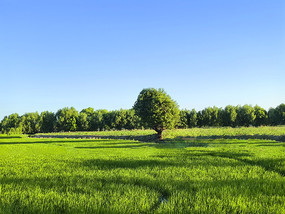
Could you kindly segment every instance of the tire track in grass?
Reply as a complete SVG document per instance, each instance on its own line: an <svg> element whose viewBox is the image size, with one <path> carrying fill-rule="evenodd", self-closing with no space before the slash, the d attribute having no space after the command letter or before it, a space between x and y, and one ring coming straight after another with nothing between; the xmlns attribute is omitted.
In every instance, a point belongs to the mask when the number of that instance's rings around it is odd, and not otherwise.
<svg viewBox="0 0 285 214"><path fill-rule="evenodd" d="M170 193L168 191L164 190L160 190L159 193L160 191L160 195L157 202L150 208L150 212L152 212L156 211L161 205L165 204L169 201ZM148 213L149 213L149 212L145 212Z"/></svg>

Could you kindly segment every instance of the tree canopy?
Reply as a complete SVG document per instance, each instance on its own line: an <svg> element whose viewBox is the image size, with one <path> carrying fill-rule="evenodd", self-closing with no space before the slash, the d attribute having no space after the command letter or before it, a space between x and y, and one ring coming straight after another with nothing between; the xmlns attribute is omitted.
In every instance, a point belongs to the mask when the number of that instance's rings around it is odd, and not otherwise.
<svg viewBox="0 0 285 214"><path fill-rule="evenodd" d="M154 129L158 134L159 139L162 139L162 134L163 130L167 129L171 129L175 127L179 120L179 111L177 103L171 99L171 97L162 89L147 88L142 90L139 95L133 107L136 113L141 119L143 125L148 127Z"/></svg>

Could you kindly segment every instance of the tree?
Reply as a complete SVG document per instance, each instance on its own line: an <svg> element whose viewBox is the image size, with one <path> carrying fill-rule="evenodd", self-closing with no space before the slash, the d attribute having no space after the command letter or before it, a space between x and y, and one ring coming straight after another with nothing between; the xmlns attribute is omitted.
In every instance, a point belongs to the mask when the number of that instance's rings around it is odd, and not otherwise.
<svg viewBox="0 0 285 214"><path fill-rule="evenodd" d="M268 112L268 121L270 125L275 126L273 125L278 125L278 115L277 111L273 108L270 108Z"/></svg>
<svg viewBox="0 0 285 214"><path fill-rule="evenodd" d="M162 89L157 90L153 88L149 88L147 89L143 89L140 93L133 107L137 115L141 117L141 120L144 125L149 127L153 129L157 132L159 140L162 140L162 134L163 130L167 129L171 129L175 127L179 120L179 111L177 103L171 99L171 97Z"/></svg>
<svg viewBox="0 0 285 214"><path fill-rule="evenodd" d="M81 111L78 117L77 122L77 126L78 126L77 130L80 131L87 131L89 128L88 116L87 113L85 113Z"/></svg>
<svg viewBox="0 0 285 214"><path fill-rule="evenodd" d="M197 113L195 109L192 109L188 115L188 127L191 128L196 127L198 122L198 118Z"/></svg>
<svg viewBox="0 0 285 214"><path fill-rule="evenodd" d="M234 127L236 124L237 113L236 108L237 107L229 105L227 106L226 106L222 113L222 125L225 126L229 126Z"/></svg>
<svg viewBox="0 0 285 214"><path fill-rule="evenodd" d="M21 118L22 130L24 134L34 134L39 132L40 130L40 114L39 116L38 112L34 112L36 113L28 113L24 114Z"/></svg>
<svg viewBox="0 0 285 214"><path fill-rule="evenodd" d="M3 120L1 121L2 133L7 134L22 134L22 126L20 118L18 114L16 113L12 114L8 116L5 116Z"/></svg>
<svg viewBox="0 0 285 214"><path fill-rule="evenodd" d="M198 127L200 127L204 126L204 120L203 116L202 111L198 111L197 116L197 123Z"/></svg>
<svg viewBox="0 0 285 214"><path fill-rule="evenodd" d="M277 123L280 125L285 125L285 104L281 104L275 108L278 119Z"/></svg>
<svg viewBox="0 0 285 214"><path fill-rule="evenodd" d="M53 112L45 111L40 114L40 132L44 133L53 132L55 131L56 122L56 118L54 113Z"/></svg>
<svg viewBox="0 0 285 214"><path fill-rule="evenodd" d="M126 118L127 122L124 128L127 129L136 129L141 128L140 123L140 117L138 117L135 113L134 109L128 109L130 110L126 110Z"/></svg>
<svg viewBox="0 0 285 214"><path fill-rule="evenodd" d="M268 118L266 110L261 107L257 105L255 106L254 107L254 113L256 117L254 121L254 125L257 126L266 125L267 123L267 118Z"/></svg>
<svg viewBox="0 0 285 214"><path fill-rule="evenodd" d="M189 111L185 109L186 110L181 110L180 113L180 120L178 126L180 128L188 128L188 120L190 112Z"/></svg>
<svg viewBox="0 0 285 214"><path fill-rule="evenodd" d="M97 110L90 116L90 120L89 124L90 130L95 131L99 131L104 129L104 115L108 113L108 111L104 109L100 109L102 110Z"/></svg>
<svg viewBox="0 0 285 214"><path fill-rule="evenodd" d="M77 129L77 122L79 115L78 111L74 108L73 107L69 108L66 107L66 108L61 109L57 111L56 115L57 121L57 125L58 131L76 131Z"/></svg>
<svg viewBox="0 0 285 214"><path fill-rule="evenodd" d="M219 118L219 113L220 109L215 106L214 107L210 107L206 108L205 109L201 111L202 117L202 125L205 126L219 126L220 123Z"/></svg>
<svg viewBox="0 0 285 214"><path fill-rule="evenodd" d="M248 105L245 105L241 107L239 105L237 108L237 122L239 126L246 126L253 125L255 118L256 118L254 108L252 106Z"/></svg>

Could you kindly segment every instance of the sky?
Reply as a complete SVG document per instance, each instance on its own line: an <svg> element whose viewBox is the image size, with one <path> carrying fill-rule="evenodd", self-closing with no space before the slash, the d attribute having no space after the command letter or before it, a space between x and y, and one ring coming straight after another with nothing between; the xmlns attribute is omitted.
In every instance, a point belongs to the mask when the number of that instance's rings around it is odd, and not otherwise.
<svg viewBox="0 0 285 214"><path fill-rule="evenodd" d="M14 113L21 115L29 112L56 111L65 107L75 107L78 111L87 108L114 110L131 108L143 88L163 88L181 108L201 110L210 106L224 107L228 105L261 105L265 110L285 102L285 0L240 0L236 1L222 0L180 0L176 1L160 0L105 0L0 0L0 120L5 116Z"/></svg>

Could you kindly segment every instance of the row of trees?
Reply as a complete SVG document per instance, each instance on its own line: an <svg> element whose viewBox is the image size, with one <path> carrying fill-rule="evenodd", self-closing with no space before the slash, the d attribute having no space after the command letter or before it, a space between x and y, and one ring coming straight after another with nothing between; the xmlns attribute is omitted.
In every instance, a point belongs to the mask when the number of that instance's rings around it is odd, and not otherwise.
<svg viewBox="0 0 285 214"><path fill-rule="evenodd" d="M248 126L279 125L285 125L285 104L281 104L275 108L270 108L268 112L263 108L257 105L253 107L249 105L240 106L236 106L228 105L224 109L215 107L208 107L201 111L197 112L194 109L190 111L188 110L180 110L180 119L179 128L187 128L209 126L228 126L232 127L243 126Z"/></svg>
<svg viewBox="0 0 285 214"><path fill-rule="evenodd" d="M47 111L43 112L40 115L38 112L32 113L27 113L21 116L16 113L5 117L1 122L0 126L2 133L11 134L13 133L18 134L22 133L26 134L41 133L55 132L66 131L98 131L116 129L114 130L129 129L137 129L142 128L140 125L140 118L136 116L134 110L123 110L123 109L114 111L100 110L93 111L95 110L91 107L82 110L80 113L74 107L68 108L67 107L59 110L55 113Z"/></svg>
<svg viewBox="0 0 285 214"><path fill-rule="evenodd" d="M92 108L87 108L79 112L74 108L64 108L59 110L55 113L47 111L40 113L27 113L21 116L20 117L17 113L4 117L0 124L0 130L4 133L10 134L15 133L23 133L27 134L67 131L87 131L110 130L135 129L148 128L152 128L152 124L143 123L140 117L136 115L134 109L126 110L107 111L107 110L95 110ZM272 108L267 111L263 108L256 106L253 107L249 105L239 106L233 106L229 105L224 108L209 107L197 112L195 109L189 110L179 110L180 118L177 123L176 127L181 128L188 128L210 126L229 126L233 127L240 126L244 126L281 125L285 125L285 104L281 104L275 108Z"/></svg>

